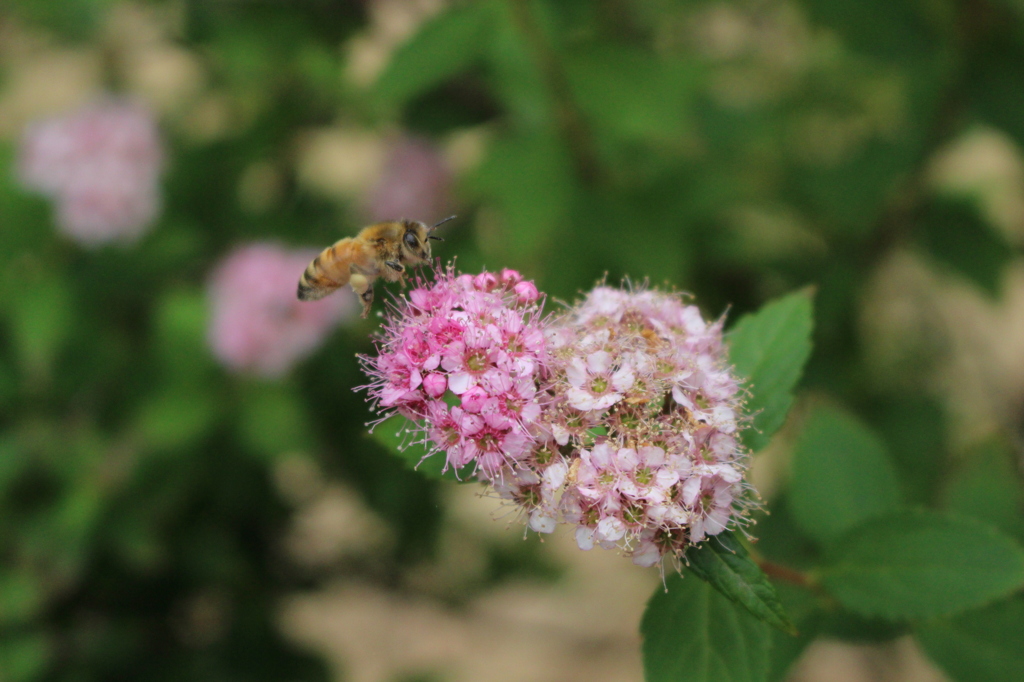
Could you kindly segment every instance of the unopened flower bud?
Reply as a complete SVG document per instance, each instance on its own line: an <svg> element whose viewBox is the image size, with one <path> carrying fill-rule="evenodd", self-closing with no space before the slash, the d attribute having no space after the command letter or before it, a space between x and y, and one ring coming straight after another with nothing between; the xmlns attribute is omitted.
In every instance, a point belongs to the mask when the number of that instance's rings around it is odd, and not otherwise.
<svg viewBox="0 0 1024 682"><path fill-rule="evenodd" d="M532 303L538 300L539 296L539 292L533 282L529 281L523 281L518 283L514 287L514 291L518 300L522 303Z"/></svg>

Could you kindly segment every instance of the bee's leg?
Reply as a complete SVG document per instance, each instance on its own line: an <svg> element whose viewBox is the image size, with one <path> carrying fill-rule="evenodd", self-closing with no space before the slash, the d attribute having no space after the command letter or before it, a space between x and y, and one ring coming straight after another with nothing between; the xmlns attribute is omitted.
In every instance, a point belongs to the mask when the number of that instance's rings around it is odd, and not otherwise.
<svg viewBox="0 0 1024 682"><path fill-rule="evenodd" d="M350 276L349 283L353 290L362 302L363 306L361 317L365 318L368 316L374 296L371 281L363 274L353 269Z"/></svg>
<svg viewBox="0 0 1024 682"><path fill-rule="evenodd" d="M404 290L406 284L404 279L404 275L406 270L405 266L396 260L385 261L385 265L397 274L389 274L386 279L389 281L398 281Z"/></svg>

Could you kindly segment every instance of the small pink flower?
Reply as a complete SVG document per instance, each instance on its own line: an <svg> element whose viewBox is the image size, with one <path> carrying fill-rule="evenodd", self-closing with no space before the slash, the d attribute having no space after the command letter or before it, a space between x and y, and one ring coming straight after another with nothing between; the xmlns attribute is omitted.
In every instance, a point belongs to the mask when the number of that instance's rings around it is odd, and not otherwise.
<svg viewBox="0 0 1024 682"><path fill-rule="evenodd" d="M479 386L473 386L461 394L461 404L464 410L471 413L480 413L489 397L487 392Z"/></svg>
<svg viewBox="0 0 1024 682"><path fill-rule="evenodd" d="M500 281L503 286L508 289L513 289L521 283L524 282L522 276L518 271L506 268L500 273ZM526 282L531 285L535 291L536 289L532 282Z"/></svg>
<svg viewBox="0 0 1024 682"><path fill-rule="evenodd" d="M514 289L517 299L522 303L532 303L538 300L539 296L539 292L533 282L526 281L517 283L514 287Z"/></svg>
<svg viewBox="0 0 1024 682"><path fill-rule="evenodd" d="M478 290L488 292L492 291L499 284L499 279L495 274L488 272L483 272L476 276L473 281L474 285Z"/></svg>
<svg viewBox="0 0 1024 682"><path fill-rule="evenodd" d="M444 395L447 389L447 378L443 373L433 372L423 378L423 388L428 397L433 398L439 398Z"/></svg>
<svg viewBox="0 0 1024 682"><path fill-rule="evenodd" d="M155 118L144 106L127 101L111 98L95 102L63 116L36 122L28 127L22 140L19 163L20 177L25 186L53 198L57 208L57 223L60 230L84 246L91 247L112 241L132 242L139 238L157 217L161 204L159 181L164 154Z"/></svg>
<svg viewBox="0 0 1024 682"><path fill-rule="evenodd" d="M622 399L622 392L628 390L633 384L635 378L631 367L627 363L617 368L612 366L610 353L604 351L598 351L587 355L585 359L577 357L573 359L566 371L567 378L572 387L566 394L570 405L584 411L606 409Z"/></svg>
<svg viewBox="0 0 1024 682"><path fill-rule="evenodd" d="M330 297L314 303L301 303L294 296L294 286L298 276L316 254L316 250L287 250L275 244L259 243L237 248L214 269L208 288L211 312L207 336L214 354L227 367L236 371L250 371L269 377L280 376L319 346L327 334L339 321L352 314L354 307L350 297Z"/></svg>

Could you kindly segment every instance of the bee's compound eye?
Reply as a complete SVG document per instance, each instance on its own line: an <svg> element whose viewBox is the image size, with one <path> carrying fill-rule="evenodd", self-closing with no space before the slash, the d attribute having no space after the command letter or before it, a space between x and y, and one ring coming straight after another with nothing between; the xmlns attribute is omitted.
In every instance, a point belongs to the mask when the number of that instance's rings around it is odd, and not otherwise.
<svg viewBox="0 0 1024 682"><path fill-rule="evenodd" d="M411 248L415 249L418 245L418 241L414 233L410 232L406 232L404 239L405 243Z"/></svg>

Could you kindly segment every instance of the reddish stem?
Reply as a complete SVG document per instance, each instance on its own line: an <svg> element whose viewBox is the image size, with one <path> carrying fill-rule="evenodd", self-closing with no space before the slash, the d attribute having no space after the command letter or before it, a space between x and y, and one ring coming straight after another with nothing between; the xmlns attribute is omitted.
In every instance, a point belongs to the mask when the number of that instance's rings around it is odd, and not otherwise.
<svg viewBox="0 0 1024 682"><path fill-rule="evenodd" d="M817 590L817 585L813 578L807 574L780 564L775 563L764 559L759 559L757 563L763 572L771 578L791 583L809 590Z"/></svg>

